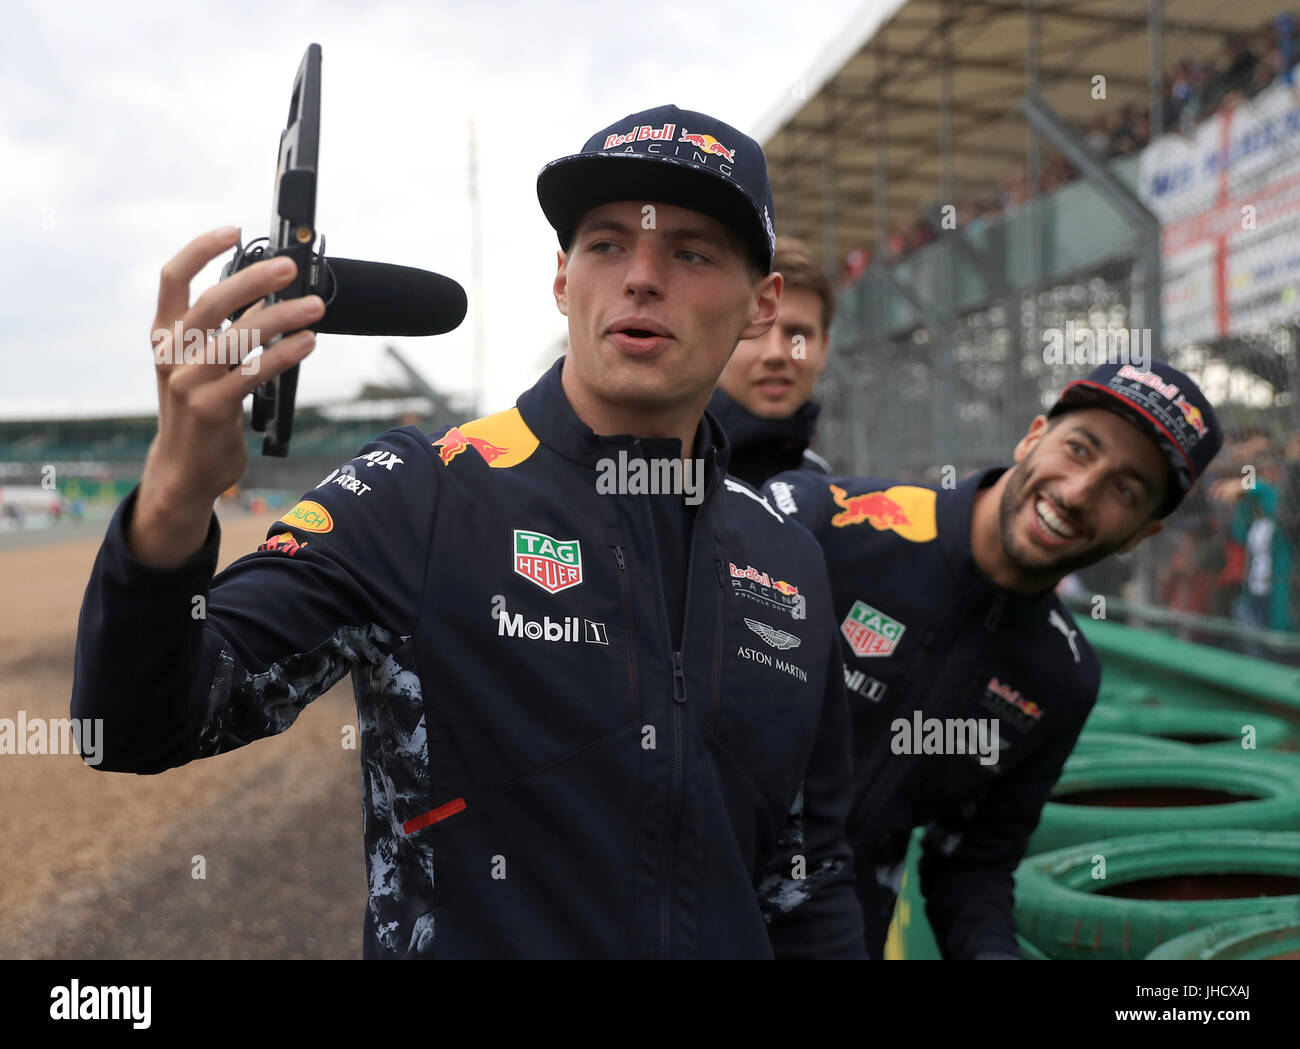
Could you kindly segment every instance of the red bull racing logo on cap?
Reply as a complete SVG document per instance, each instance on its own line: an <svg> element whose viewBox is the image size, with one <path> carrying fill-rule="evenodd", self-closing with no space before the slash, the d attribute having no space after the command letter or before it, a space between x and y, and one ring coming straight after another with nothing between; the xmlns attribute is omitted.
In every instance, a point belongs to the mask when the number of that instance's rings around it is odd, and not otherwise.
<svg viewBox="0 0 1300 1049"><path fill-rule="evenodd" d="M1203 414L1200 409L1186 400L1184 396L1180 395L1174 400L1174 406L1178 408L1186 420L1196 432L1198 438L1205 436L1207 429Z"/></svg>
<svg viewBox="0 0 1300 1049"><path fill-rule="evenodd" d="M856 600L841 625L841 631L855 655L862 657L882 657L891 655L895 650L906 629L904 624L860 600Z"/></svg>
<svg viewBox="0 0 1300 1049"><path fill-rule="evenodd" d="M626 134L612 134L607 136L601 149L607 149L643 141L672 141L677 126L673 123L668 123L659 128L648 125L634 127Z"/></svg>
<svg viewBox="0 0 1300 1049"><path fill-rule="evenodd" d="M681 137L676 141L690 143L703 153L718 155L730 163L735 164L734 150L726 147L717 139L706 133L692 133L683 128Z"/></svg>
<svg viewBox="0 0 1300 1049"><path fill-rule="evenodd" d="M580 584L582 580L581 551L578 539L563 541L537 531L515 529L513 533L515 552L514 571L550 593L554 594Z"/></svg>
<svg viewBox="0 0 1300 1049"><path fill-rule="evenodd" d="M838 485L830 484L828 489L840 511L831 518L833 527L841 528L867 523L877 530L893 530L909 541L920 542L932 540L937 534L935 519L935 504L936 494L933 490L912 486L892 486L885 490L852 495Z"/></svg>

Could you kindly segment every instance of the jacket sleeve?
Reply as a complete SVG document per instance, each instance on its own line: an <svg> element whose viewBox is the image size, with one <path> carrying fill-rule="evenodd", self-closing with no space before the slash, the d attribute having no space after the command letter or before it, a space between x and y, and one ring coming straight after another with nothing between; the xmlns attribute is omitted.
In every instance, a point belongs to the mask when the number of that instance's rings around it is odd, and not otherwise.
<svg viewBox="0 0 1300 1049"><path fill-rule="evenodd" d="M821 536L834 507L829 486L835 479L828 476L826 472L809 468L782 473L768 480L760 490L779 511L797 521L816 536Z"/></svg>
<svg viewBox="0 0 1300 1049"><path fill-rule="evenodd" d="M1019 958L1014 919L1014 873L1039 822L1043 808L1080 733L1091 703L1082 715L1064 727L1039 752L990 787L983 796L931 825L923 838L919 872L921 889L926 901L926 914L945 959Z"/></svg>
<svg viewBox="0 0 1300 1049"><path fill-rule="evenodd" d="M848 712L838 637L831 638L827 670L827 685L818 736L806 768L804 781L759 884L758 897L776 959L865 959L865 938L861 910L854 889L852 854L845 835L845 823L852 795L852 780Z"/></svg>
<svg viewBox="0 0 1300 1049"><path fill-rule="evenodd" d="M94 764L103 770L153 774L287 730L304 707L335 684L356 662L379 663L414 630L421 604L436 503L431 449L416 428L393 430L365 446L364 454L332 472L268 530L267 542L214 577L221 531L214 514L204 546L185 565L159 570L138 562L125 539L139 490L133 490L116 511L96 559L80 611L71 710L72 718L100 718L102 747Z"/></svg>

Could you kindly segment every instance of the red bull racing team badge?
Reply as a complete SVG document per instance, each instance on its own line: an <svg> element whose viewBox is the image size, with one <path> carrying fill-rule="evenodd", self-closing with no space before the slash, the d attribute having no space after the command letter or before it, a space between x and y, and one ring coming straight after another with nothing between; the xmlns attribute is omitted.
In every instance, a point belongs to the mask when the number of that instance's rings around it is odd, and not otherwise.
<svg viewBox="0 0 1300 1049"><path fill-rule="evenodd" d="M851 495L842 487L830 483L829 490L834 502L841 509L831 517L832 527L841 528L867 523L879 531L892 530L903 538L913 542L928 542L937 536L935 509L936 493L931 489L907 485L895 485L886 489Z"/></svg>
<svg viewBox="0 0 1300 1049"><path fill-rule="evenodd" d="M563 541L540 532L519 529L513 531L514 543L514 569L516 573L528 579L549 593L554 594L580 584L582 580L581 551L578 539Z"/></svg>
<svg viewBox="0 0 1300 1049"><path fill-rule="evenodd" d="M438 448L443 463L447 464L464 450L472 447L480 454L486 463L490 464L497 458L506 453L509 449L499 446L483 438L466 434L459 426L453 426L438 440L433 443L433 447Z"/></svg>
<svg viewBox="0 0 1300 1049"><path fill-rule="evenodd" d="M791 615L796 620L806 618L806 597L800 594L797 586L781 579L774 579L770 574L760 571L749 565L742 569L733 562L728 562L732 592Z"/></svg>

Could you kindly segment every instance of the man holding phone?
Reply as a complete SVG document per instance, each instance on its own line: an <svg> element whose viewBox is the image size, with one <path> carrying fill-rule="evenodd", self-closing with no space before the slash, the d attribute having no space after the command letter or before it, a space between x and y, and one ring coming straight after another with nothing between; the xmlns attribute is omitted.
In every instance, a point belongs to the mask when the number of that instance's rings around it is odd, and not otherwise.
<svg viewBox="0 0 1300 1049"><path fill-rule="evenodd" d="M311 352L310 331L287 337L268 351L257 376L209 364L158 364L159 427L141 483L115 514L92 574L79 625L73 716L105 719L104 770L155 773L287 730L303 707L352 670L360 727L369 900L365 920L365 957L862 957L862 928L843 825L850 797L847 709L825 565L815 540L726 473L728 442L704 406L738 339L759 337L775 320L782 280L772 270L771 193L761 146L709 115L665 106L624 117L539 174L538 197L560 243L552 295L569 323L570 351L508 410L427 436L411 425L388 431L325 479L269 529L265 544L213 579L220 533L211 502L245 470L242 398ZM201 235L163 268L155 329L206 327L291 281L292 262L258 262L189 302L189 282L235 240L233 229ZM311 296L248 310L223 338L255 326L264 338L310 325L323 315L321 299ZM701 499L683 498L683 485L602 488L608 465L678 481L699 466ZM770 869L790 841L800 850L773 886ZM192 618L193 597L205 597L206 619Z"/></svg>

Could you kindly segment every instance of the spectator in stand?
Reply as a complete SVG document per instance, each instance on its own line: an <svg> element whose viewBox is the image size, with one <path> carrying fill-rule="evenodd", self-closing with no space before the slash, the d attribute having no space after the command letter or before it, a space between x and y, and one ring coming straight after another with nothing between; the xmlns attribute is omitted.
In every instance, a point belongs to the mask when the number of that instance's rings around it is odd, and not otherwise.
<svg viewBox="0 0 1300 1049"><path fill-rule="evenodd" d="M1180 114L1180 131L1187 136L1194 132L1196 124L1212 115L1217 104L1217 99L1212 89L1215 77L1214 69L1209 62L1199 61L1193 64L1190 84L1191 90Z"/></svg>
<svg viewBox="0 0 1300 1049"><path fill-rule="evenodd" d="M1277 53L1277 64L1283 78L1288 85L1293 85L1293 68L1298 61L1295 19L1290 13L1284 13L1275 17L1273 27Z"/></svg>
<svg viewBox="0 0 1300 1049"><path fill-rule="evenodd" d="M1144 109L1136 115L1134 124L1135 136L1138 150L1144 148L1149 144L1151 136L1150 129L1150 120L1148 111Z"/></svg>
<svg viewBox="0 0 1300 1049"><path fill-rule="evenodd" d="M1105 116L1098 116L1090 122L1085 139L1085 143L1092 153L1099 157L1104 158L1109 156L1110 134Z"/></svg>
<svg viewBox="0 0 1300 1049"><path fill-rule="evenodd" d="M1111 131L1108 151L1109 157L1125 156L1136 152L1140 145L1136 130L1136 117L1134 105L1126 102L1121 108L1117 122Z"/></svg>
<svg viewBox="0 0 1300 1049"><path fill-rule="evenodd" d="M1214 497L1233 506L1232 537L1245 551L1244 577L1241 590L1232 610L1233 618L1244 626L1277 631L1293 631L1295 627L1291 609L1291 548L1284 531L1279 525L1279 487L1282 477L1281 464L1266 435L1263 443L1253 437L1242 443L1247 465L1256 467L1254 476L1221 480L1214 490ZM1260 643L1248 641L1245 647L1248 654L1264 656L1268 653Z"/></svg>
<svg viewBox="0 0 1300 1049"><path fill-rule="evenodd" d="M1179 126L1184 109L1195 93L1193 81L1194 69L1192 61L1187 58L1182 58L1178 62L1168 88L1164 118L1165 129L1175 129Z"/></svg>
<svg viewBox="0 0 1300 1049"><path fill-rule="evenodd" d="M1293 554L1300 552L1300 429L1292 431L1285 447L1285 457L1282 465L1278 515L1278 525ZM1292 623L1300 623L1300 557L1293 556L1289 591Z"/></svg>
<svg viewBox="0 0 1300 1049"><path fill-rule="evenodd" d="M1222 49L1225 57L1223 70L1213 83L1213 90L1218 100L1222 100L1235 91L1244 93L1249 90L1258 58L1250 49L1244 37L1234 34L1225 38Z"/></svg>

